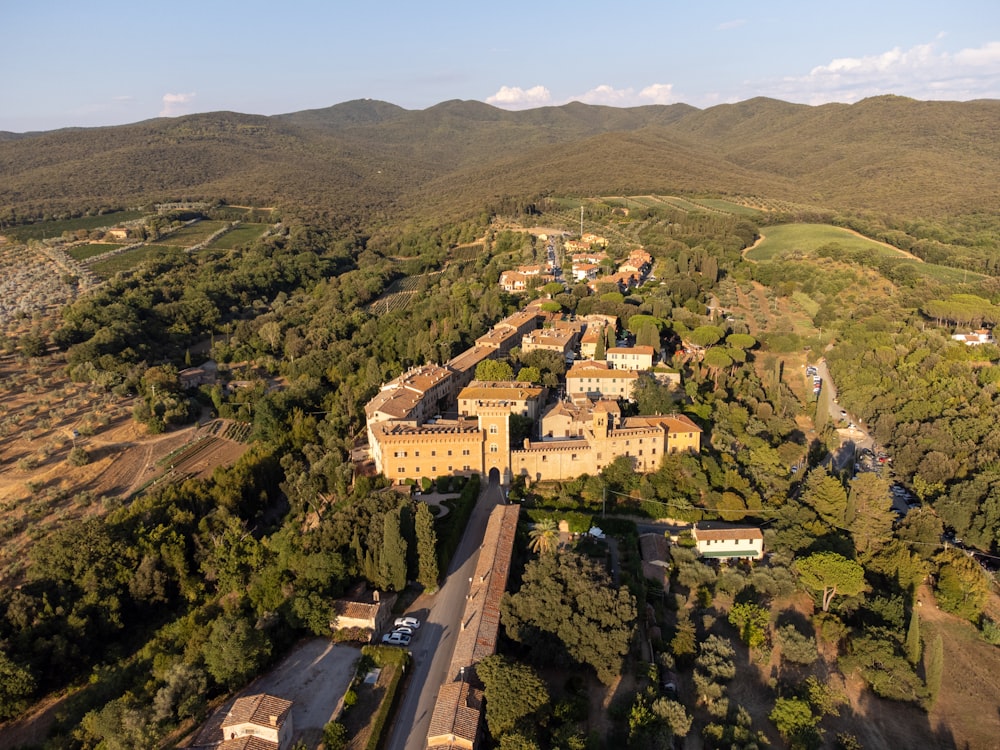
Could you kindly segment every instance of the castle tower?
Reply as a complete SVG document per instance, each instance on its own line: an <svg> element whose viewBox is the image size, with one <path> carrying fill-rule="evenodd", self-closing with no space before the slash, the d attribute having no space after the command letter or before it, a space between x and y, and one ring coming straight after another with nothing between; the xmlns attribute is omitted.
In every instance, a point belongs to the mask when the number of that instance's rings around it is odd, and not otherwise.
<svg viewBox="0 0 1000 750"><path fill-rule="evenodd" d="M483 454L483 471L488 479L492 469L498 469L501 484L510 484L512 478L510 463L510 413L509 406L505 403L495 403L481 402L477 410L480 430L484 433Z"/></svg>

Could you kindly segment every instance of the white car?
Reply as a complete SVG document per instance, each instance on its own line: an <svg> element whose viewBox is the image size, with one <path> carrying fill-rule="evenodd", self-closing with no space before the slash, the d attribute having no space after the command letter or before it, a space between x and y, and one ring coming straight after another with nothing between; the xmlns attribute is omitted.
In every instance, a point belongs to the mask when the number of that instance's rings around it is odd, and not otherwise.
<svg viewBox="0 0 1000 750"><path fill-rule="evenodd" d="M382 640L383 644L402 646L408 646L410 642L410 636L406 634L397 632L394 632L383 635Z"/></svg>
<svg viewBox="0 0 1000 750"><path fill-rule="evenodd" d="M415 617L411 616L398 617L394 622L394 626L398 628L403 627L414 629L419 628L420 624L419 620Z"/></svg>
<svg viewBox="0 0 1000 750"><path fill-rule="evenodd" d="M414 630L408 627L403 626L397 627L391 632L397 633L404 634L412 637Z"/></svg>

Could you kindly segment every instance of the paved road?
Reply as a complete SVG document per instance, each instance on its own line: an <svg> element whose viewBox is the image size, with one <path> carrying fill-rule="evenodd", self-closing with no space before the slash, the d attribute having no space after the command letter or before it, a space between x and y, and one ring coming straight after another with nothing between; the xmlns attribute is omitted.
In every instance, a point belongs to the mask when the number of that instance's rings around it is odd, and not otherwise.
<svg viewBox="0 0 1000 750"><path fill-rule="evenodd" d="M504 502L503 492L498 483L490 482L482 491L454 557L445 582L433 598L433 603L426 613L417 611L422 623L410 646L414 657L414 669L398 711L387 746L387 750L424 750L429 726L438 691L443 682L454 651L455 639L484 537L489 515L493 508Z"/></svg>

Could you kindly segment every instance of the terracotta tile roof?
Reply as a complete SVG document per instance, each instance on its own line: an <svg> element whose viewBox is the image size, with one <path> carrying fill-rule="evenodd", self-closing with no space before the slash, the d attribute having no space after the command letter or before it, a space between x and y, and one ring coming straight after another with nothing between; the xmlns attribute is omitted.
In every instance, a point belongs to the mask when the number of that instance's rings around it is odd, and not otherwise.
<svg viewBox="0 0 1000 750"><path fill-rule="evenodd" d="M490 516L462 619L463 626L458 634L448 673L448 679L439 692L428 733L428 747L472 747L478 734L482 708L481 692L470 686L475 663L495 652L500 621L499 604L507 585L520 505L508 505L495 507Z"/></svg>
<svg viewBox="0 0 1000 750"><path fill-rule="evenodd" d="M495 355L495 348L486 346L475 345L449 360L446 364L451 370L459 372L465 372L469 370L474 370L477 364Z"/></svg>
<svg viewBox="0 0 1000 750"><path fill-rule="evenodd" d="M663 561L670 560L669 543L663 534L649 533L640 535L639 539L641 555L642 560L646 562Z"/></svg>
<svg viewBox="0 0 1000 750"><path fill-rule="evenodd" d="M213 748L213 750L276 750L279 745L261 737L250 735L224 740Z"/></svg>
<svg viewBox="0 0 1000 750"><path fill-rule="evenodd" d="M566 373L566 379L570 380L584 378L583 377L605 379L637 380L640 377L638 371L621 369L613 370L600 367L584 367L574 366L571 370Z"/></svg>
<svg viewBox="0 0 1000 750"><path fill-rule="evenodd" d="M738 540L763 539L763 535L760 529L756 527L734 527L714 526L710 528L700 527L696 524L693 530L693 535L696 540Z"/></svg>
<svg viewBox="0 0 1000 750"><path fill-rule="evenodd" d="M428 731L428 747L440 748L445 747L472 748L477 738L482 711L482 692L470 684L471 674L466 674L464 679L443 685L439 691L437 700Z"/></svg>
<svg viewBox="0 0 1000 750"><path fill-rule="evenodd" d="M222 723L223 730L227 727L245 723L251 723L264 726L280 727L285 721L292 706L291 701L266 694L258 694L237 699Z"/></svg>
<svg viewBox="0 0 1000 750"><path fill-rule="evenodd" d="M631 418L632 420L643 421L651 425L662 425L666 427L669 432L702 432L702 429L687 416L680 414L671 414L669 415L643 416Z"/></svg>
<svg viewBox="0 0 1000 750"><path fill-rule="evenodd" d="M642 345L631 347L612 347L607 350L608 354L626 354L633 353L649 355L654 354L654 349L652 346Z"/></svg>

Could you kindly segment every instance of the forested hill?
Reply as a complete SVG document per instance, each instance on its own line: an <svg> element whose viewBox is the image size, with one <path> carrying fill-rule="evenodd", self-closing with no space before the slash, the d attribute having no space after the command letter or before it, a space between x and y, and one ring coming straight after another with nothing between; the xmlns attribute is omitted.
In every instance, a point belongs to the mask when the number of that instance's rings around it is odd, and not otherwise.
<svg viewBox="0 0 1000 750"><path fill-rule="evenodd" d="M510 112L478 102L448 101L424 110L406 110L385 102L358 100L323 109L269 117L222 112L152 120L125 126L0 135L0 220L83 208L180 198L222 198L227 201L311 206L348 216L396 207L417 211L429 201L462 210L480 206L499 196L548 193L668 192L690 190L746 195L754 194L848 210L884 211L905 215L940 216L975 212L975 207L1000 203L1000 128L1000 101L926 102L885 95L848 105L807 106L760 98L701 110L682 104L625 109L579 104Z"/></svg>

